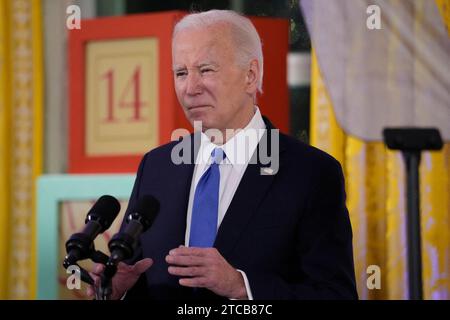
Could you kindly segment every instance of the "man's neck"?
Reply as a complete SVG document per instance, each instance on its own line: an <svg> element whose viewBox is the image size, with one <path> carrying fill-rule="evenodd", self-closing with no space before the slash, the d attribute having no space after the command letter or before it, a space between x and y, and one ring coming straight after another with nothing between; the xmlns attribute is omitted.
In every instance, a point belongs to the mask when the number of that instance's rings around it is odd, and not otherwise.
<svg viewBox="0 0 450 320"><path fill-rule="evenodd" d="M242 118L242 121L236 125L233 126L233 128L219 129L221 133L221 137L217 137L214 135L208 135L208 131L203 132L207 135L211 142L217 145L223 145L235 136L238 131L244 129L250 122L254 116L256 111L256 106L253 104L251 108L245 108L243 116L239 114L239 118Z"/></svg>

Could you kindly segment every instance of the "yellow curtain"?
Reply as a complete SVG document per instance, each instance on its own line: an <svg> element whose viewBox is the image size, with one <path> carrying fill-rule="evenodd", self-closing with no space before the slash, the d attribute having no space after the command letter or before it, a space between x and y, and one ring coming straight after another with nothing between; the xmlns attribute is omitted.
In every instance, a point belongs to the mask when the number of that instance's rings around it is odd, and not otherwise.
<svg viewBox="0 0 450 320"><path fill-rule="evenodd" d="M347 201L353 229L355 268L358 290L361 299L407 299L408 286L406 257L405 210L405 178L403 161L400 153L387 150L382 142L365 142L347 134L341 129L335 118L331 101L324 85L315 53L312 56L311 93L311 144L328 152L342 163L346 179ZM420 167L422 248L424 299L450 299L450 143L447 143L441 152L423 152ZM381 289L367 289L367 268L371 265L378 265L381 271ZM437 0L440 11L450 32L450 0Z"/></svg>
<svg viewBox="0 0 450 320"><path fill-rule="evenodd" d="M5 0L0 2L0 37L2 45L0 49L0 192L0 299L31 299L35 297L36 285L36 270L35 189L35 178L41 173L42 163L42 101L43 97L41 0Z"/></svg>
<svg viewBox="0 0 450 320"><path fill-rule="evenodd" d="M9 164L9 132L8 128L9 110L9 90L7 79L9 73L8 68L9 64L7 58L8 47L7 36L8 33L6 19L6 7L4 2L0 2L0 7L0 94L0 299L6 299L7 270L8 244L9 235L7 226L8 222L9 182L8 170Z"/></svg>
<svg viewBox="0 0 450 320"><path fill-rule="evenodd" d="M436 0L436 3L442 16L445 23L447 27L447 29L450 35L450 1L448 0Z"/></svg>

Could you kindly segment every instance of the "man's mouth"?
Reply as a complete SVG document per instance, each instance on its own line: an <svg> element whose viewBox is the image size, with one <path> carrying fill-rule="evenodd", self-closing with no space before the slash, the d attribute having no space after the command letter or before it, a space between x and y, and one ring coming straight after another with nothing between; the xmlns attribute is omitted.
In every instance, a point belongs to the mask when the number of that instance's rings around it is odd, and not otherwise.
<svg viewBox="0 0 450 320"><path fill-rule="evenodd" d="M203 108L212 107L208 105L197 105L195 106L189 106L187 107L188 111L191 111Z"/></svg>

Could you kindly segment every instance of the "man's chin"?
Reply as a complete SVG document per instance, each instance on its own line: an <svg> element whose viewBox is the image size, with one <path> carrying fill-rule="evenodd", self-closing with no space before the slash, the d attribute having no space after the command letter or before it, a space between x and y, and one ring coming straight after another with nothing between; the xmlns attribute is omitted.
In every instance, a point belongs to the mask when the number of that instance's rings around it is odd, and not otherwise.
<svg viewBox="0 0 450 320"><path fill-rule="evenodd" d="M200 125L202 129L205 130L205 128L211 128L213 123L212 122L209 118L204 115L200 115L196 114L198 115L189 115L188 119L193 127L200 127Z"/></svg>

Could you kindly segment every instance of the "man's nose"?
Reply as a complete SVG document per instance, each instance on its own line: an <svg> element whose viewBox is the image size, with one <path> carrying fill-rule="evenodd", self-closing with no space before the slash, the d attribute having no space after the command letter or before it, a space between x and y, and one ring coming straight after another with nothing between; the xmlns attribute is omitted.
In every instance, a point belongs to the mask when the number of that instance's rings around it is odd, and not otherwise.
<svg viewBox="0 0 450 320"><path fill-rule="evenodd" d="M186 93L189 95L196 95L201 93L202 91L201 79L200 75L196 72L190 72L187 77L186 82Z"/></svg>

